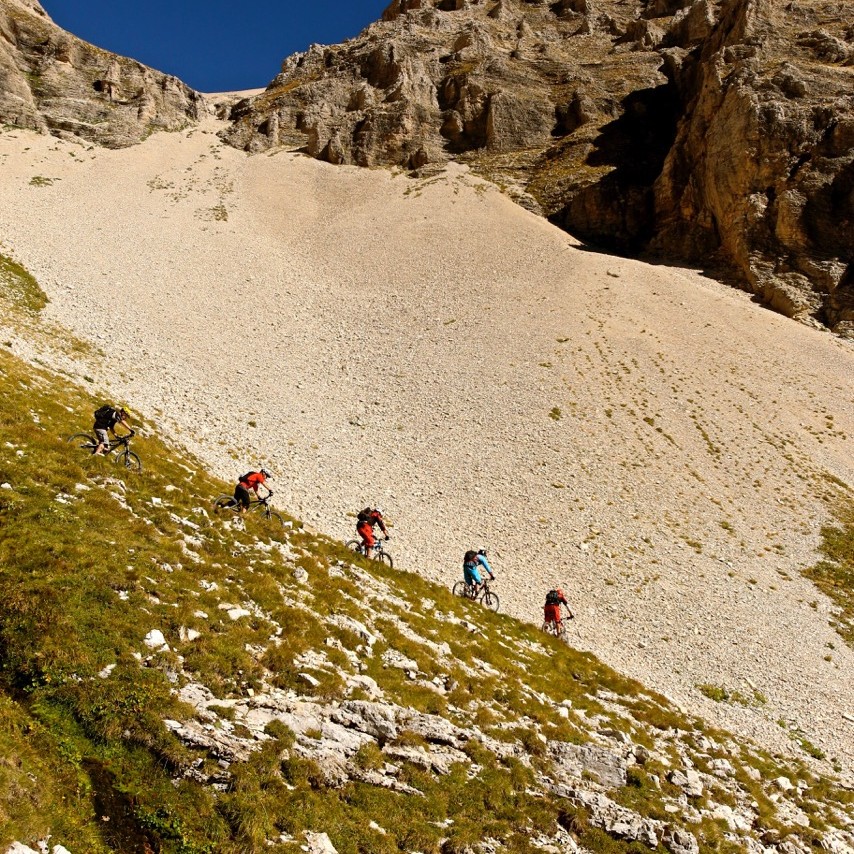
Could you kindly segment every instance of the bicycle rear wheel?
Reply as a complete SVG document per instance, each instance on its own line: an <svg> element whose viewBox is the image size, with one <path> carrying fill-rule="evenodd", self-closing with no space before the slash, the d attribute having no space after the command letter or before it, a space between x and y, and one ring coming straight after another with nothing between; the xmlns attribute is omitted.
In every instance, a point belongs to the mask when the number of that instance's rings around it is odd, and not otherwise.
<svg viewBox="0 0 854 854"><path fill-rule="evenodd" d="M499 608L499 600L498 595L490 591L486 591L481 598L482 604L488 609L492 611L497 612Z"/></svg>
<svg viewBox="0 0 854 854"><path fill-rule="evenodd" d="M225 495L221 495L215 499L213 505L214 513L218 514L226 510L234 510L237 506L237 502L233 496Z"/></svg>
<svg viewBox="0 0 854 854"><path fill-rule="evenodd" d="M375 552L374 559L386 564L390 568L394 567L393 560L391 555L384 551Z"/></svg>
<svg viewBox="0 0 854 854"><path fill-rule="evenodd" d="M97 446L97 440L92 434L84 433L79 433L71 436L67 441L69 444L73 444L82 449L93 451Z"/></svg>
<svg viewBox="0 0 854 854"><path fill-rule="evenodd" d="M116 458L117 464L122 465L129 471L140 472L142 471L142 466L139 456L132 452L126 449L118 454Z"/></svg>
<svg viewBox="0 0 854 854"><path fill-rule="evenodd" d="M453 595L463 598L468 598L468 587L464 581L457 581L453 586L452 591Z"/></svg>
<svg viewBox="0 0 854 854"><path fill-rule="evenodd" d="M345 543L345 548L346 548L359 554L363 554L362 544L360 540L353 539Z"/></svg>

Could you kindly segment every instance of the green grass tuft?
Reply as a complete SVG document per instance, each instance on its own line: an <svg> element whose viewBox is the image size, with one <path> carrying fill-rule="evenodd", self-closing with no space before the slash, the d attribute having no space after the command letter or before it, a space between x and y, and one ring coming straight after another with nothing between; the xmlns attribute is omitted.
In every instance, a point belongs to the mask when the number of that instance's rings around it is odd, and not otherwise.
<svg viewBox="0 0 854 854"><path fill-rule="evenodd" d="M0 295L12 308L32 315L37 314L46 306L49 300L34 277L21 265L5 255L0 254Z"/></svg>

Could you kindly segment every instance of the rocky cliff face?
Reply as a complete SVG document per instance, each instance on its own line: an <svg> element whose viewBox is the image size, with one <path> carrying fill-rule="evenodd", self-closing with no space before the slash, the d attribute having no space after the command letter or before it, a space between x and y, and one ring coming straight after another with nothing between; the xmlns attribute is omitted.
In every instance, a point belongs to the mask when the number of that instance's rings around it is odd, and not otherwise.
<svg viewBox="0 0 854 854"><path fill-rule="evenodd" d="M153 70L133 60L110 53L85 42L64 31L53 23L37 0L0 0L0 122L59 135L72 134L105 146L122 147L137 143L156 130L175 130L197 120L204 107L202 97L176 78Z"/></svg>
<svg viewBox="0 0 854 854"><path fill-rule="evenodd" d="M239 103L230 113L233 125L224 138L250 151L294 143L327 162L419 168L457 158L504 186L516 198L582 238L614 250L727 268L740 284L780 311L854 336L854 200L853 2L791 3L784 8L767 0L663 0L619 2L608 0L393 0L380 21L344 45L313 48L285 60L281 73L260 96Z"/></svg>

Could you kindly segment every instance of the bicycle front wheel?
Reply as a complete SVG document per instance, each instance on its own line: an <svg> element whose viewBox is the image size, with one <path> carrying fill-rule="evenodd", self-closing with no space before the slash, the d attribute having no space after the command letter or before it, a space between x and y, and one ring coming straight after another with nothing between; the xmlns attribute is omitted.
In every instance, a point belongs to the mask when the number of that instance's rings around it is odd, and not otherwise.
<svg viewBox="0 0 854 854"><path fill-rule="evenodd" d="M125 450L117 455L116 460L117 464L121 465L129 471L140 472L142 471L142 465L139 457L135 453L128 450Z"/></svg>
<svg viewBox="0 0 854 854"><path fill-rule="evenodd" d="M499 608L499 600L498 595L490 591L486 591L483 595L481 601L486 608L492 611L497 612Z"/></svg>
<svg viewBox="0 0 854 854"><path fill-rule="evenodd" d="M67 441L69 444L73 444L80 448L92 452L97 446L97 440L93 435L86 433L79 433L71 436Z"/></svg>
<svg viewBox="0 0 854 854"><path fill-rule="evenodd" d="M285 520L278 512L271 511L265 516L270 520L277 523L281 526L284 531L285 525Z"/></svg>
<svg viewBox="0 0 854 854"><path fill-rule="evenodd" d="M377 551L374 556L375 560L377 560L385 564L390 568L394 567L392 556L384 551Z"/></svg>

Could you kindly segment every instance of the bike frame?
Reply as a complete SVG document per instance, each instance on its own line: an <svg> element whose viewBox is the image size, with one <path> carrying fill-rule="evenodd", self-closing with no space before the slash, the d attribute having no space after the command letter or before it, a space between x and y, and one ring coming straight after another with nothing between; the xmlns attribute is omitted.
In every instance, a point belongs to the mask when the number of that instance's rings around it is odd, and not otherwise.
<svg viewBox="0 0 854 854"><path fill-rule="evenodd" d="M109 441L106 447L106 452L111 453L120 448L125 447L129 448L129 445L131 436L123 436L121 437L117 437ZM97 443L97 435L96 437L96 445Z"/></svg>

